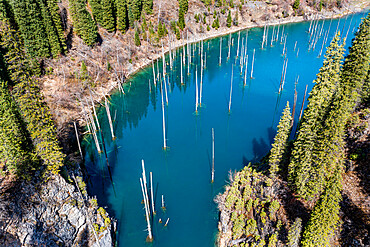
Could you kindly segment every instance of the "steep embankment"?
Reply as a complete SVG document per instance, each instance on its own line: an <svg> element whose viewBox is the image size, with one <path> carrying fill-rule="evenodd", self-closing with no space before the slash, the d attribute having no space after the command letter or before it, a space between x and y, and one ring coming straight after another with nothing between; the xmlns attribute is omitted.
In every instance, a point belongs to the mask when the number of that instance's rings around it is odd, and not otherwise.
<svg viewBox="0 0 370 247"><path fill-rule="evenodd" d="M71 178L69 184L61 175L56 175L43 184L36 184L28 182L16 183L2 187L0 202L1 237L0 242L2 246L90 246L113 246L114 242L112 236L113 231L111 223L104 209L98 208L96 199L92 198L88 199L85 186L80 177L75 178L80 188L75 187ZM96 237L92 229L93 227L95 229Z"/></svg>

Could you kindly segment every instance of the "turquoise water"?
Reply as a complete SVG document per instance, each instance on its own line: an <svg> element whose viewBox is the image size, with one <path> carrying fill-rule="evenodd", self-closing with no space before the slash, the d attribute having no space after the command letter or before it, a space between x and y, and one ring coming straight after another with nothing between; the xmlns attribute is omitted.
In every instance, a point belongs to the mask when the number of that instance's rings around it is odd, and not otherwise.
<svg viewBox="0 0 370 247"><path fill-rule="evenodd" d="M305 88L308 83L308 92L312 87L315 76L322 64L323 56L318 57L324 37L324 31L314 50L308 51L309 30L310 22L284 25L284 34L287 34L287 55L288 61L285 84L282 92L278 94L281 75L284 59L282 53L284 45L280 43L282 26L280 26L279 41L270 46L272 27L270 27L267 47L261 51L263 28L253 28L248 31L248 46L247 53L249 57L247 83L243 87L243 77L240 73L239 60L235 63L238 33L232 34L234 44L231 48L231 58L227 60L229 35L222 37L222 64L219 65L220 38L204 41L204 51L207 55L203 79L202 107L198 115L194 114L195 108L195 68L198 67L198 85L200 81L200 62L198 54L199 43L194 45L196 49L192 62L189 75L187 75L187 60L184 69L185 85L180 86L180 54L183 50L178 48L172 70L167 66L168 105L165 109L166 132L168 151L162 150L163 142L161 101L160 86L154 87L151 66L140 71L131 77L124 86L125 95L117 91L110 97L110 110L114 123L114 132L118 139L112 141L107 117L104 107L100 108L98 113L103 132L114 184L113 187L106 166L104 154L99 156L91 137L87 136L84 141L86 165L89 176L88 188L91 194L96 194L100 204L107 207L107 211L118 220L118 246L149 246L214 246L217 232L218 211L213 199L223 188L227 182L228 172L238 170L250 162L257 161L267 153L271 146L281 112L288 101L293 105L295 81L299 75L297 86L298 98L295 119L297 123ZM140 183L142 158L144 159L148 178L149 170L153 172L156 214L152 222L154 242L149 244L145 242L147 234L144 208ZM347 47L353 37L353 32L360 22L363 13L332 21L327 43L329 44L338 25L338 30L348 32ZM215 182L211 183L212 136L210 131L213 127L215 132ZM234 64L231 113L228 112L232 64ZM253 50L255 48L254 79L250 79L250 73ZM166 211L161 210L161 194L165 197ZM326 30L329 26L331 20L319 21L319 27L323 23ZM164 227L158 220L165 222L170 217L168 226ZM240 36L245 37L247 31L241 31ZM159 66L161 72L162 60L158 60ZM168 54L165 61L169 63Z"/></svg>

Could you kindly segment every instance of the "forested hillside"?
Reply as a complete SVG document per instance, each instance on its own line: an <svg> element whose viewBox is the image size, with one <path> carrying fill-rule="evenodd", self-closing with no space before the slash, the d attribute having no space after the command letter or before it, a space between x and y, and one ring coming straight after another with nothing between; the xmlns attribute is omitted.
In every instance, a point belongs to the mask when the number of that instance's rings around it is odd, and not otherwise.
<svg viewBox="0 0 370 247"><path fill-rule="evenodd" d="M278 125L278 131L269 154L261 163L253 166L257 169L268 166L269 168L258 173L264 183L260 188L261 191L272 191L269 196L256 194L252 197L245 191L258 190L260 185L253 183L247 186L238 181L249 181L249 175L245 175L245 169L234 177L231 177L232 184L227 188L225 193L217 198L221 212L221 228L220 241L223 246L229 246L231 242L237 246L276 246L276 242L280 246L332 246L340 243L344 245L358 241L365 246L369 241L362 224L357 231L347 223L342 227L341 218L346 218L350 223L354 218L357 223L363 220L366 225L366 211L360 216L354 208L361 207L357 201L355 207L348 201L367 192L361 192L362 185L357 182L357 188L351 187L349 177L366 176L366 158L369 152L364 149L347 150L352 142L347 137L355 127L360 134L363 144L356 144L365 148L368 142L367 123L369 106L370 14L368 15L361 24L349 50L349 54L344 58L343 42L349 42L342 39L339 33L335 36L327 50L323 64L314 81L315 84L308 99L308 103L296 133L291 133L291 120L289 103L285 109ZM359 175L350 173L354 169L348 165L357 160L360 171ZM272 209L275 200L279 201L278 214L273 216L278 209ZM250 224L258 225L262 231L250 230ZM266 210L272 215L266 222ZM351 217L351 210L356 213L356 217ZM243 208L238 205L252 205ZM362 114L364 121L358 118ZM259 207L258 199L263 207ZM291 140L288 136L295 136ZM339 237L340 228L342 232Z"/></svg>

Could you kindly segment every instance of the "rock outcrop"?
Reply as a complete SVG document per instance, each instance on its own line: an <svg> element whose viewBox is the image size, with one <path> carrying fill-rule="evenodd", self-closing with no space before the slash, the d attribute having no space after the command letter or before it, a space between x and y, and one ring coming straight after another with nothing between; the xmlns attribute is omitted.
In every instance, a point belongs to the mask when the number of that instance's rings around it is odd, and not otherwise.
<svg viewBox="0 0 370 247"><path fill-rule="evenodd" d="M82 181L78 176L75 183L70 179L69 184L62 176L58 175L53 177L46 182L41 184L37 184L26 182L15 183L8 185L4 192L2 191L0 203L0 246L49 246L113 246L114 240L111 233L114 232L114 225L103 208L98 209L96 199L92 198L86 199L87 194ZM80 188L77 188L76 182Z"/></svg>

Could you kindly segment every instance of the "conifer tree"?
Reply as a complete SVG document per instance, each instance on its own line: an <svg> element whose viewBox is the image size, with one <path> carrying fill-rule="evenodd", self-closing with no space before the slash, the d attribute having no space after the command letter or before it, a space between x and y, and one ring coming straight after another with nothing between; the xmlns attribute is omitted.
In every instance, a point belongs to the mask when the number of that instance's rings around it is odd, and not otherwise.
<svg viewBox="0 0 370 247"><path fill-rule="evenodd" d="M139 34L137 29L135 32L135 44L136 46L140 46L141 44L141 43L140 39Z"/></svg>
<svg viewBox="0 0 370 247"><path fill-rule="evenodd" d="M101 2L101 0L89 0L89 5L90 5L93 16L96 22L101 24L102 22L103 24L103 12Z"/></svg>
<svg viewBox="0 0 370 247"><path fill-rule="evenodd" d="M24 78L25 78L25 73L29 73L29 64L24 55L24 48L21 37L20 37L18 32L11 27L9 20L3 18L0 22L0 32L1 40L0 44L3 49L5 49L5 53L4 56L9 74L12 83L16 83ZM9 82L9 86L13 86Z"/></svg>
<svg viewBox="0 0 370 247"><path fill-rule="evenodd" d="M348 119L350 115L354 110L356 105L359 101L360 94L369 72L370 55L370 13L362 22L346 58L340 76L340 84L330 107L330 111L324 122L316 145L314 150L313 161L316 166L317 176L320 180L319 183L323 183L328 180L334 171L343 167L344 153L345 144L344 139L346 133L345 128Z"/></svg>
<svg viewBox="0 0 370 247"><path fill-rule="evenodd" d="M227 18L227 22L226 20L227 24L227 27L230 28L232 23L231 11L229 9L229 12Z"/></svg>
<svg viewBox="0 0 370 247"><path fill-rule="evenodd" d="M164 35L161 20L158 24L157 31L159 39L160 37L161 39Z"/></svg>
<svg viewBox="0 0 370 247"><path fill-rule="evenodd" d="M144 4L143 2L145 12L148 14L152 14L153 10L153 0L144 0Z"/></svg>
<svg viewBox="0 0 370 247"><path fill-rule="evenodd" d="M15 104L6 87L6 83L2 81L0 87L0 162L3 166L2 172L9 172L12 174L25 178L29 175L30 170L32 167L32 162L30 153L32 144L28 143L25 132L22 126L21 120Z"/></svg>
<svg viewBox="0 0 370 247"><path fill-rule="evenodd" d="M179 2L179 14L178 25L181 30L183 30L185 27L185 14L187 13L188 9L188 0L178 0Z"/></svg>
<svg viewBox="0 0 370 247"><path fill-rule="evenodd" d="M129 4L129 1L127 5L128 7L128 18L129 26L132 27L133 27L135 22L135 18L132 6L132 4Z"/></svg>
<svg viewBox="0 0 370 247"><path fill-rule="evenodd" d="M341 178L340 171L336 171L334 175L330 180L327 187L324 192L321 196L318 202L315 206L311 215L308 223L304 230L301 245L302 243L302 247L322 247L331 246L330 241L334 234L334 232L338 226L339 220L339 210L340 208L339 203L342 199L341 192Z"/></svg>
<svg viewBox="0 0 370 247"><path fill-rule="evenodd" d="M111 0L101 0L103 14L102 25L107 31L111 32L115 31L115 22L113 10L114 9Z"/></svg>
<svg viewBox="0 0 370 247"><path fill-rule="evenodd" d="M329 109L330 104L339 81L339 74L344 51L343 46L339 44L340 40L339 34L337 34L332 41L326 52L324 61L319 73L314 81L315 85L310 93L309 102L304 114L293 149L291 159L289 166L289 180L298 194L305 199L309 199L320 193L325 186L322 175L322 171L317 170L312 160L314 147L317 141L318 132L323 128L322 124Z"/></svg>
<svg viewBox="0 0 370 247"><path fill-rule="evenodd" d="M41 13L44 21L45 29L48 39L50 46L51 53L53 56L55 58L62 53L63 49L62 45L60 41L60 37L58 35L58 31L55 26L51 15L47 6L42 0L39 1L40 5Z"/></svg>
<svg viewBox="0 0 370 247"><path fill-rule="evenodd" d="M96 43L98 35L98 32L97 27L90 14L87 10L86 7L84 0L70 0L70 9L72 14L72 18L74 27L74 30L78 36L80 36L85 43L90 46L91 46Z"/></svg>
<svg viewBox="0 0 370 247"><path fill-rule="evenodd" d="M62 49L62 52L67 50L67 48L64 34L62 26L61 18L59 12L59 8L57 2L57 0L46 0L47 7L49 11L51 17L58 36L58 39Z"/></svg>
<svg viewBox="0 0 370 247"><path fill-rule="evenodd" d="M284 153L286 149L287 143L290 133L291 125L290 125L292 117L290 111L289 102L287 102L287 104L280 119L278 126L278 131L275 137L274 141L269 158L270 170L269 168L270 176L275 177L278 173L280 169L279 170L279 165L282 159Z"/></svg>
<svg viewBox="0 0 370 247"><path fill-rule="evenodd" d="M62 152L57 139L55 126L49 109L44 100L39 88L37 80L29 77L17 83L13 89L12 93L18 105L24 121L27 125L27 130L34 145L36 154L40 157L46 169L45 176L48 177L49 173L57 174L63 165L65 156Z"/></svg>
<svg viewBox="0 0 370 247"><path fill-rule="evenodd" d="M14 16L20 32L23 39L24 45L28 54L32 57L48 57L50 53L50 47L45 29L43 20L41 12L37 0L28 0L22 1L14 0L10 0L10 3L14 12Z"/></svg>
<svg viewBox="0 0 370 247"><path fill-rule="evenodd" d="M117 8L117 27L121 32L125 32L125 31L128 27L128 18L127 5L126 0L117 0L116 4Z"/></svg>

